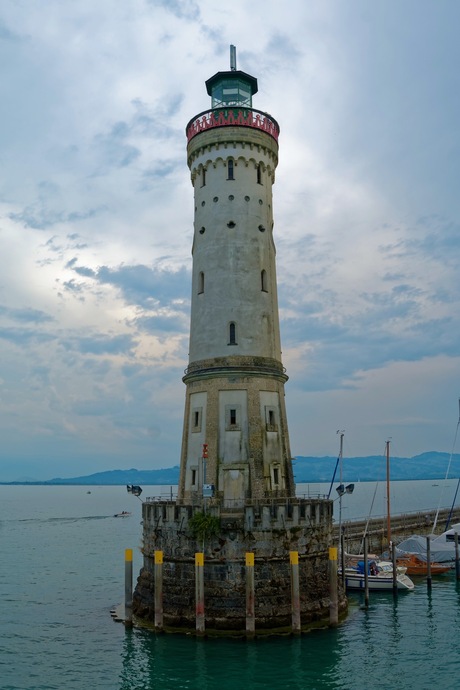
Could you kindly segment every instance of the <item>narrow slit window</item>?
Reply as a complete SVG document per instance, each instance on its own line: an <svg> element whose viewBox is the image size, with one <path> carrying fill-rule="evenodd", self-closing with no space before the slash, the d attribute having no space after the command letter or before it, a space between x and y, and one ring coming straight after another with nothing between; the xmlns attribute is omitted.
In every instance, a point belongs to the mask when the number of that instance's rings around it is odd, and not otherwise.
<svg viewBox="0 0 460 690"><path fill-rule="evenodd" d="M265 292L268 292L267 278L267 274L265 269L261 271L261 290Z"/></svg>
<svg viewBox="0 0 460 690"><path fill-rule="evenodd" d="M229 344L232 345L236 345L236 324L232 321L229 326Z"/></svg>
<svg viewBox="0 0 460 690"><path fill-rule="evenodd" d="M199 422L200 418L199 411L195 411L194 414L194 426L197 427L199 426Z"/></svg>
<svg viewBox="0 0 460 690"><path fill-rule="evenodd" d="M198 292L199 294L204 293L204 273L202 272L199 273L198 288Z"/></svg>
<svg viewBox="0 0 460 690"><path fill-rule="evenodd" d="M237 421L236 413L236 409L232 408L231 410L230 408L230 425L236 425Z"/></svg>
<svg viewBox="0 0 460 690"><path fill-rule="evenodd" d="M206 184L206 171L203 167L202 172L202 186L205 186Z"/></svg>
<svg viewBox="0 0 460 690"><path fill-rule="evenodd" d="M268 417L269 417L268 422L270 426L274 426L275 424L275 415L273 410L269 410Z"/></svg>
<svg viewBox="0 0 460 690"><path fill-rule="evenodd" d="M191 472L191 482L192 486L195 486L196 484L197 473L196 469L192 469Z"/></svg>
<svg viewBox="0 0 460 690"><path fill-rule="evenodd" d="M257 167L257 182L258 184L262 184L262 172L261 165L260 163Z"/></svg>
<svg viewBox="0 0 460 690"><path fill-rule="evenodd" d="M228 175L227 179L230 180L234 180L234 161L233 159L229 159L227 165Z"/></svg>
<svg viewBox="0 0 460 690"><path fill-rule="evenodd" d="M273 468L273 477L274 485L279 485L279 468Z"/></svg>

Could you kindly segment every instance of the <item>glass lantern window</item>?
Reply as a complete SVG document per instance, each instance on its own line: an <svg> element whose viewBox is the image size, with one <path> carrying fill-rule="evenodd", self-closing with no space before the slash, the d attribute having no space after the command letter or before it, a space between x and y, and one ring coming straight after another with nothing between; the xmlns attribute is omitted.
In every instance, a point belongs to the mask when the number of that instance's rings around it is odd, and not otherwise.
<svg viewBox="0 0 460 690"><path fill-rule="evenodd" d="M231 106L239 106L252 107L252 94L250 84L244 80L236 79L224 79L216 84L212 90L212 108Z"/></svg>

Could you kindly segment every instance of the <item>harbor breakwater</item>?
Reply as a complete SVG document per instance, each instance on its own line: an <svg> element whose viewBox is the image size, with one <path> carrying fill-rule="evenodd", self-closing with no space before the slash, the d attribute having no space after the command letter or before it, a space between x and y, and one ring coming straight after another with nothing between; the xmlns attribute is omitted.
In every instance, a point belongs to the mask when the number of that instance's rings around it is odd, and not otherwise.
<svg viewBox="0 0 460 690"><path fill-rule="evenodd" d="M405 513L392 516L391 521L391 538L396 544L413 534L428 535L432 533L441 534L445 529L448 518L451 525L460 522L460 507L453 509L447 509ZM382 553L388 548L387 517L383 516L364 520L352 520L343 522L342 527L344 535L346 551L350 553L362 553L364 533L369 536L369 550L375 553ZM339 540L339 526L335 525L333 531L333 539L337 544ZM438 515L435 529L433 530L437 511Z"/></svg>

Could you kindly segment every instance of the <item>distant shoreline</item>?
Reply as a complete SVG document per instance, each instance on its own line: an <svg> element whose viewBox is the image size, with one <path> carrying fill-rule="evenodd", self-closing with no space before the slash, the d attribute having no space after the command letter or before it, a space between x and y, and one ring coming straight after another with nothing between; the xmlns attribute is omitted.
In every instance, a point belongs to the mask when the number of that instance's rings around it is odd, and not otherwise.
<svg viewBox="0 0 460 690"><path fill-rule="evenodd" d="M340 474L343 482L360 482L382 481L386 479L386 458L381 455L361 457L342 457L341 472L338 468L338 457L297 456L292 459L295 483L327 483L333 480L337 482ZM178 485L180 469L177 465L172 467L152 470L124 469L107 470L87 475L67 478L53 477L47 480L21 479L0 481L0 485L49 486L64 486L68 485L83 486L122 486L128 484L158 486ZM447 470L449 479L460 477L460 455L434 451L429 451L410 458L398 457L390 457L390 469L391 481L440 480L446 478Z"/></svg>

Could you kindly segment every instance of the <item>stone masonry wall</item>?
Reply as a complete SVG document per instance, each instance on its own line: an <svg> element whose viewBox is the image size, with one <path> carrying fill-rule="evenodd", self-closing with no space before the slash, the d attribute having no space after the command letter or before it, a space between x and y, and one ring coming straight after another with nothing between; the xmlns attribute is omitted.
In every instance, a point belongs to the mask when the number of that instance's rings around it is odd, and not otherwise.
<svg viewBox="0 0 460 690"><path fill-rule="evenodd" d="M289 551L299 552L299 582L302 627L307 627L322 622L327 624L329 612L328 550L331 540L331 501L293 498L294 504L273 501L266 505L249 505L240 513L221 513L219 505L207 506L220 520L220 533L203 544L197 542L189 530L188 523L193 514L202 507L177 505L173 502L144 503L144 566L139 577L134 598L134 612L137 617L154 623L154 550L163 551L163 604L165 629L191 631L195 628L195 575L194 554L204 550L204 589L206 631L243 633L245 629L246 589L245 552L254 552L255 560L254 570L256 631L288 631L291 624L291 575ZM342 613L347 608L344 593L339 592L339 608Z"/></svg>

